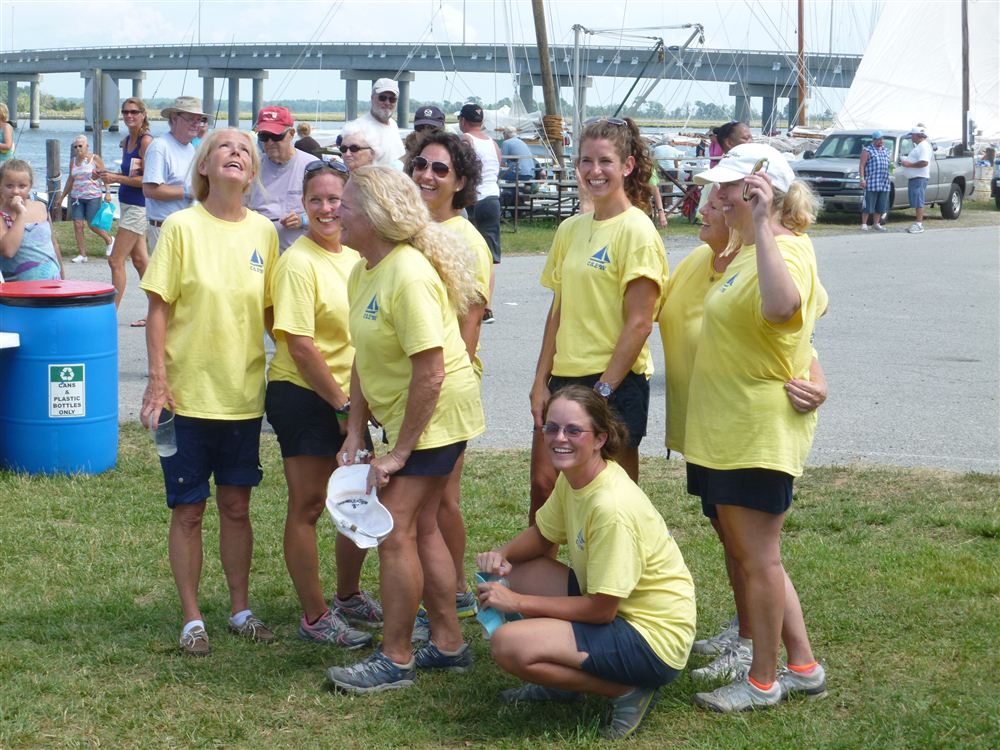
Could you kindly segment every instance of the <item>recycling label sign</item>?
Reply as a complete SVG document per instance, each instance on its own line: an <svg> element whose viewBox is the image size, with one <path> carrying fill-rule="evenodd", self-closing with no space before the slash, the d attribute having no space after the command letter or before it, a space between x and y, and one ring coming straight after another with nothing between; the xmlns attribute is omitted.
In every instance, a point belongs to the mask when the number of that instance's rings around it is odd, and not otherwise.
<svg viewBox="0 0 1000 750"><path fill-rule="evenodd" d="M86 416L86 387L85 364L52 364L48 365L49 375L49 405L48 414L50 418L81 417Z"/></svg>

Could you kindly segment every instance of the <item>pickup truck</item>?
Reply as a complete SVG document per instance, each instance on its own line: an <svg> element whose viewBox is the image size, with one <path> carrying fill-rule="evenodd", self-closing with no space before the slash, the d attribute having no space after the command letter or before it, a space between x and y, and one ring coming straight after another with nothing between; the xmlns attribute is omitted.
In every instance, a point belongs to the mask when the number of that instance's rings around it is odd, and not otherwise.
<svg viewBox="0 0 1000 750"><path fill-rule="evenodd" d="M798 177L810 184L822 201L824 210L860 213L864 190L860 186L859 164L861 152L872 140L870 130L848 130L834 132L826 137L815 151L805 151L801 160L791 162L792 167ZM954 155L961 152L961 142L945 141L933 143L934 158L930 165L930 176L926 192L926 207L939 204L942 216L947 219L957 219L961 213L964 199L973 194L975 169L972 155ZM889 205L891 209L908 208L907 177L898 162L914 147L908 131L884 130L884 145L891 158L891 183Z"/></svg>

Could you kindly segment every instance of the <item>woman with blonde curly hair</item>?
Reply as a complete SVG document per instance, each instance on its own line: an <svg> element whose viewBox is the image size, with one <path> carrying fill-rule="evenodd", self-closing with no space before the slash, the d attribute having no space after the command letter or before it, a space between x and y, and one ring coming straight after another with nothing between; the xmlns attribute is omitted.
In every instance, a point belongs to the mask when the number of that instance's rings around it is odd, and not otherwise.
<svg viewBox="0 0 1000 750"><path fill-rule="evenodd" d="M172 411L176 437L176 454L160 458L170 516L168 555L183 611L180 652L192 656L206 656L211 650L198 599L203 557L202 521L213 475L219 516L219 548L231 605L228 630L238 637L259 642L273 641L274 635L250 609L248 589L253 543L250 509L251 490L261 482L259 443L265 399L265 330L271 330L271 280L278 257L278 236L270 221L243 206L244 196L260 168L259 151L249 135L233 128L213 131L201 144L194 159L192 183L198 205L172 213L164 222L155 253L140 284L149 299L146 332L149 381L142 401L141 420L148 427L158 426L162 409Z"/></svg>
<svg viewBox="0 0 1000 750"><path fill-rule="evenodd" d="M449 232L433 222L415 184L401 172L388 167L370 166L354 170L341 199L342 239L363 256L348 280L350 335L356 350L350 389L352 399L345 442L338 460L341 465L355 463L370 415L382 423L390 450L370 463L368 489L376 488L394 520L393 532L379 545L381 595L383 602L384 636L381 649L355 666L330 668L326 675L335 686L350 692L367 693L413 686L417 667L463 672L472 668L472 652L461 636L455 607L453 562L437 523L438 507L448 479L468 440L485 431L479 385L459 330L458 318L477 298L469 248ZM422 595L432 628L432 640L413 654L410 640Z"/></svg>
<svg viewBox="0 0 1000 750"><path fill-rule="evenodd" d="M554 292L529 399L535 431L532 447L529 523L552 491L557 476L542 441L542 411L552 392L571 384L587 385L604 398L629 429L629 438L616 460L635 482L638 477L638 446L646 431L652 363L647 343L669 273L661 237L646 212L652 192L649 182L654 164L632 119L600 118L587 122L580 136L577 169L580 183L592 199L593 211L575 216L559 225L540 281Z"/></svg>
<svg viewBox="0 0 1000 750"><path fill-rule="evenodd" d="M792 694L818 697L827 694L824 668L814 658L797 593L781 563L780 534L792 500L793 478L800 475L812 443L817 420L816 410L800 410L788 390L789 379L807 379L813 355L811 336L818 317L826 311L828 296L819 279L815 254L805 231L816 217L817 200L808 186L798 180L782 154L763 144L740 144L728 152L715 167L694 177L699 184L715 185L725 221L742 247L723 273L724 280L709 289L703 300L703 319L690 379L683 448L688 465L688 492L700 497L705 515L717 518L720 536L731 564L734 590L743 590L739 625L749 627L751 643L736 642L711 666L692 672L694 678L731 680L730 684L694 695L695 704L720 713L773 707ZM784 642L788 666L778 672L778 655Z"/></svg>

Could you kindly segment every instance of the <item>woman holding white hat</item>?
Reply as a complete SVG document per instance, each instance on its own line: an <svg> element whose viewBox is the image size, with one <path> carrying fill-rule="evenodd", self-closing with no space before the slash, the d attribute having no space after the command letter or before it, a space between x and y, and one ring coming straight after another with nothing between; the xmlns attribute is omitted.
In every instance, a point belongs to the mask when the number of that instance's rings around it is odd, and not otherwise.
<svg viewBox="0 0 1000 750"><path fill-rule="evenodd" d="M705 296L703 325L691 376L685 438L689 492L700 496L707 513L716 513L728 556L732 557L743 584L753 645L749 663L734 658L731 684L695 696L695 704L721 713L774 706L793 692L816 697L826 695L824 668L814 660L797 595L780 562L780 533L791 502L793 478L800 475L815 432L816 412L799 412L789 401L784 384L792 378L807 378L812 357L811 334L819 316L825 312L828 297L819 280L812 244L804 232L814 220L818 204L807 185L797 181L785 158L771 146L744 143L730 150L715 167L694 177L699 184L718 184L718 198L726 221L743 248L725 271L726 278ZM787 668L777 672L778 652L783 639L787 654Z"/></svg>

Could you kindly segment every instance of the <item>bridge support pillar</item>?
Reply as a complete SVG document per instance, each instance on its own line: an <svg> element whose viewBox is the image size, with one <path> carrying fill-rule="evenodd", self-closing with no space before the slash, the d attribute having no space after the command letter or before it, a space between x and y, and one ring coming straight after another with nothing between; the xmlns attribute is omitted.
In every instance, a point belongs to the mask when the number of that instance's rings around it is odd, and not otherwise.
<svg viewBox="0 0 1000 750"><path fill-rule="evenodd" d="M235 128L239 126L239 98L240 78L237 76L228 76L228 126Z"/></svg>
<svg viewBox="0 0 1000 750"><path fill-rule="evenodd" d="M9 112L9 121L15 128L18 120L17 103L17 84L19 82L15 79L7 79L7 105Z"/></svg>
<svg viewBox="0 0 1000 750"><path fill-rule="evenodd" d="M30 84L30 104L29 125L30 129L36 129L40 128L40 91L39 82L33 80Z"/></svg>
<svg viewBox="0 0 1000 750"><path fill-rule="evenodd" d="M535 106L533 98L533 86L529 83L523 83L519 85L519 97L524 107L525 111L529 113L535 111Z"/></svg>
<svg viewBox="0 0 1000 750"><path fill-rule="evenodd" d="M263 106L263 78L254 78L252 81L252 119L255 125L258 115Z"/></svg>
<svg viewBox="0 0 1000 750"><path fill-rule="evenodd" d="M410 82L406 80L402 80L398 82L399 84L399 94L397 104L397 126L403 128L408 127L408 119L410 99Z"/></svg>
<svg viewBox="0 0 1000 750"><path fill-rule="evenodd" d="M131 80L132 88L132 92L131 96L134 98L141 99L143 98L143 79L138 77L133 77Z"/></svg>
<svg viewBox="0 0 1000 750"><path fill-rule="evenodd" d="M215 127L215 79L213 75L203 76L202 109L209 117L209 128Z"/></svg>
<svg viewBox="0 0 1000 750"><path fill-rule="evenodd" d="M797 98L790 96L788 99L788 127L792 128L799 124L799 115L798 110L799 104Z"/></svg>
<svg viewBox="0 0 1000 750"><path fill-rule="evenodd" d="M762 131L763 135L768 136L777 128L777 121L775 115L775 101L774 97L764 97L762 105Z"/></svg>
<svg viewBox="0 0 1000 750"><path fill-rule="evenodd" d="M350 121L356 119L358 115L358 83L357 79L350 79L346 81L345 94L346 111L345 114L345 121Z"/></svg>
<svg viewBox="0 0 1000 750"><path fill-rule="evenodd" d="M741 122L749 124L751 115L750 98L748 94L740 93L735 96L735 119Z"/></svg>

